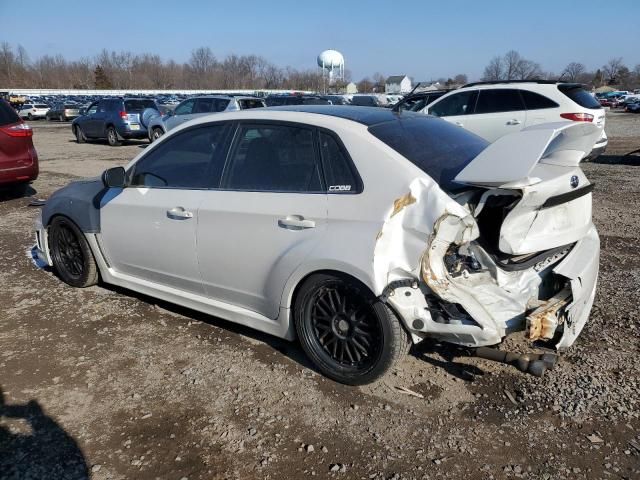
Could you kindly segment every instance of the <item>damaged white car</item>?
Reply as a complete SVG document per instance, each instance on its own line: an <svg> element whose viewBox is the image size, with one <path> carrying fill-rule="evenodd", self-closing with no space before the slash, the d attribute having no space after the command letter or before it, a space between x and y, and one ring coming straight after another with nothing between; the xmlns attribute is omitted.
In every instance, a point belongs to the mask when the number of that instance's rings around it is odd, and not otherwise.
<svg viewBox="0 0 640 480"><path fill-rule="evenodd" d="M559 349L571 346L587 321L595 294L600 244L591 216L592 186L578 165L603 133L593 124L568 122L540 125L503 137L489 146L485 140L435 117L376 108L300 106L216 114L189 122L147 148L125 168L108 169L101 178L75 182L53 194L43 208L36 235L36 253L70 285L84 288L101 280L292 340L297 339L318 369L331 378L349 384L363 384L381 377L406 352L409 345L430 337L472 348L499 344L510 332L526 330L529 339L549 341Z"/></svg>

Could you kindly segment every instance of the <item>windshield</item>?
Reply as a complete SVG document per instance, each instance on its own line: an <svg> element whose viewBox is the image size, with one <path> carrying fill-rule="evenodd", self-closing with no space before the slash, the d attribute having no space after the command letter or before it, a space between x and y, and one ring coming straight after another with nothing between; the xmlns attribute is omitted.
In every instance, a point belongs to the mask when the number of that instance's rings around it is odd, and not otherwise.
<svg viewBox="0 0 640 480"><path fill-rule="evenodd" d="M451 192L462 190L467 187L452 181L488 144L486 140L446 121L420 114L411 114L403 113L395 120L371 126L369 132L403 156L426 173L437 182L444 191Z"/></svg>

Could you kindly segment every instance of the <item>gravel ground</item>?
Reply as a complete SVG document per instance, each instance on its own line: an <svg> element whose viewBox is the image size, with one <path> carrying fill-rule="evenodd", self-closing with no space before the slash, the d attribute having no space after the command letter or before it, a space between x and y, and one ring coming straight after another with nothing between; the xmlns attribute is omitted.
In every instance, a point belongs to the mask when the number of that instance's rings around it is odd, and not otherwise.
<svg viewBox="0 0 640 480"><path fill-rule="evenodd" d="M428 341L415 347L395 372L373 385L356 388L339 385L314 372L298 346L241 327L127 291L103 285L82 290L67 287L50 272L37 269L26 254L33 244L32 224L37 212L27 198L0 198L0 389L0 479L170 479L275 478L398 479L427 478L640 479L640 378L636 362L640 350L639 295L640 173L636 156L621 156L640 147L640 115L611 113L606 123L611 142L607 155L583 167L595 184L594 215L602 240L600 284L590 322L574 347L542 378L527 377L511 367L468 356L460 350ZM41 177L32 185L42 199L74 178L96 175L109 166L124 165L144 148L144 142L113 148L103 144L74 144L68 124L36 122L34 140L41 159ZM510 338L504 348L524 349L523 338ZM403 394L397 387L406 387L422 397Z"/></svg>

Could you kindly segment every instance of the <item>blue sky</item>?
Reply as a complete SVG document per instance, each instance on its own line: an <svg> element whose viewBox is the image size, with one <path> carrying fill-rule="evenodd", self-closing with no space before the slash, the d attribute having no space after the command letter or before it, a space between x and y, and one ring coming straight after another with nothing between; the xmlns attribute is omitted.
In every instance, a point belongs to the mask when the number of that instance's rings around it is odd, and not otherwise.
<svg viewBox="0 0 640 480"><path fill-rule="evenodd" d="M192 49L201 46L209 46L219 58L231 53L261 55L278 65L303 69L315 67L315 58L320 51L331 47L341 51L355 81L379 71L385 75L407 74L420 81L466 73L471 80L478 78L491 57L515 48L526 58L539 62L545 70L559 73L569 61L578 61L594 69L619 55L630 68L640 63L640 0L578 1L520 0L465 0L429 2L408 0L388 1L242 1L134 1L54 0L28 1L0 0L0 40L23 45L32 58L45 54L61 54L70 59L94 55L103 48L153 53L182 62L187 60Z"/></svg>

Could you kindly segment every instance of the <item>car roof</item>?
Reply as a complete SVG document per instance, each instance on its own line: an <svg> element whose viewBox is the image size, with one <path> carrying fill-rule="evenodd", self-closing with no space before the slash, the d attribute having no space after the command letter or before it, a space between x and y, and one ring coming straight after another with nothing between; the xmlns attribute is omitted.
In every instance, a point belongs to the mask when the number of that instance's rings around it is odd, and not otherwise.
<svg viewBox="0 0 640 480"><path fill-rule="evenodd" d="M336 117L356 122L364 125L368 127L377 124L397 119L401 114L394 112L390 109L375 107L347 106L346 105L292 105L288 106L270 107L260 110L285 111L317 114Z"/></svg>

